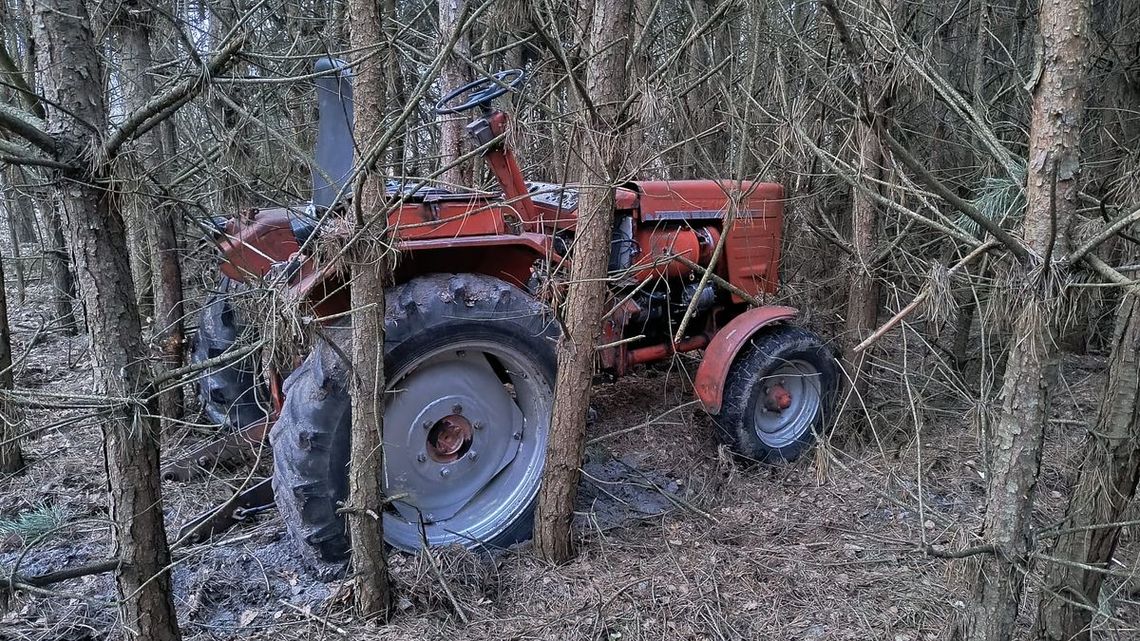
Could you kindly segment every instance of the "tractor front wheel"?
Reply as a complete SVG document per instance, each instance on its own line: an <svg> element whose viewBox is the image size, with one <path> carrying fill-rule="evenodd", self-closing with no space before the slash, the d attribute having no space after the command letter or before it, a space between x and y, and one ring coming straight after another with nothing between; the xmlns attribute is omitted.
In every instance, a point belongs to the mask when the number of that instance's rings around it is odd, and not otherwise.
<svg viewBox="0 0 1140 641"><path fill-rule="evenodd" d="M196 383L203 413L211 423L222 428L241 429L265 418L268 406L267 393L259 383L258 354L252 353L225 365L205 369ZM191 362L196 364L225 354L234 347L251 339L251 332L241 324L232 301L234 297L242 295L241 285L224 276L202 308L191 354Z"/></svg>
<svg viewBox="0 0 1140 641"><path fill-rule="evenodd" d="M403 550L458 544L468 547L505 546L529 538L548 436L556 364L555 341L559 332L546 307L518 288L486 276L467 274L423 276L389 290L386 299L385 367L387 390L383 421L384 493L391 501L382 516L386 543ZM337 511L347 494L351 424L350 371L343 357L351 352L351 328L346 324L326 326L314 350L284 384L286 400L271 435L275 463L274 488L277 503L296 546L309 563L342 560L350 552L344 521Z"/></svg>
<svg viewBox="0 0 1140 641"><path fill-rule="evenodd" d="M725 385L721 412L714 417L720 440L744 458L769 463L777 463L795 460L813 444L825 425L825 418L834 400L838 382L838 370L831 352L819 337L812 333L794 326L780 326L754 336L740 353L730 368Z"/></svg>

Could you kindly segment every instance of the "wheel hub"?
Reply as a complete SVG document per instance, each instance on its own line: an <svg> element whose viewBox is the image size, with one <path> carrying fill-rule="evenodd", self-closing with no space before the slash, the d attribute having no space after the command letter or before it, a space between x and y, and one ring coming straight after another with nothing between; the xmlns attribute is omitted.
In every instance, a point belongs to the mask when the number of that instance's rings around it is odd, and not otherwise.
<svg viewBox="0 0 1140 641"><path fill-rule="evenodd" d="M756 434L767 446L778 448L785 447L799 439L810 429L821 411L822 405L819 372L815 366L804 360L794 359L784 363L766 375L757 391L759 410L753 414L753 423Z"/></svg>
<svg viewBox="0 0 1140 641"><path fill-rule="evenodd" d="M478 520L471 507L520 453L521 441L513 438L514 433L526 434L526 422L522 412L485 356L477 352L450 352L422 363L395 384L384 416L385 490L389 496L403 496L391 504L408 523L446 524L460 531L468 528L462 525L468 518Z"/></svg>
<svg viewBox="0 0 1140 641"><path fill-rule="evenodd" d="M426 438L426 453L434 461L440 463L451 463L463 457L470 449L473 439L474 431L471 423L460 414L451 414L435 422L431 427Z"/></svg>
<svg viewBox="0 0 1140 641"><path fill-rule="evenodd" d="M792 396L782 382L769 387L766 394L765 403L765 408L774 412L781 412L789 408L792 403Z"/></svg>

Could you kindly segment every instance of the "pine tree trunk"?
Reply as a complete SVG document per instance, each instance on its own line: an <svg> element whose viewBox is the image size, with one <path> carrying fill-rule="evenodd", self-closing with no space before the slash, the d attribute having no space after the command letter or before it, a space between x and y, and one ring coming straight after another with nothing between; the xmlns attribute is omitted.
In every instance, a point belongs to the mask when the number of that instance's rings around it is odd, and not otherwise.
<svg viewBox="0 0 1140 641"><path fill-rule="evenodd" d="M99 142L83 122L104 126L107 121L100 53L83 0L42 0L35 4L33 21L37 44L37 68L43 70L41 82L49 109L49 127L64 156L88 169L58 174L54 181L73 264L83 281L82 298L91 339L90 350L96 392L111 399L144 398L151 384L128 260L125 231L114 184L104 160L91 157ZM159 479L158 423L151 408L136 402L122 402L109 409L102 422L105 462L108 475L114 556L122 561L116 575L121 622L132 636L150 641L177 641L180 637L171 592L170 557L165 534Z"/></svg>
<svg viewBox="0 0 1140 641"><path fill-rule="evenodd" d="M23 469L24 463L19 438L20 422L16 413L20 409L9 405L0 398L0 476L16 473ZM11 340L8 320L7 297L4 276L4 261L0 257L0 391L12 390L13 386Z"/></svg>
<svg viewBox="0 0 1140 641"><path fill-rule="evenodd" d="M591 55L587 64L586 87L597 113L589 118L582 147L584 160L571 277L564 308L564 333L558 347L558 365L550 436L534 529L535 548L544 559L561 564L574 556L571 522L579 478L597 339L608 293L606 277L614 216L614 185L625 163L626 150L618 126L618 110L628 91L625 65L629 48L632 0L597 0L593 8L593 26L590 33Z"/></svg>
<svg viewBox="0 0 1140 641"><path fill-rule="evenodd" d="M469 36L463 34L455 41L455 46L441 69L439 85L446 92L471 82L471 76L466 59L470 59L471 51ZM468 148L464 114L441 115L440 167L445 166L461 156ZM454 33L462 27L459 22L465 0L441 0L438 4L441 43L449 42ZM473 163L465 162L443 173L441 179L447 187L458 186L470 186L473 182Z"/></svg>
<svg viewBox="0 0 1140 641"><path fill-rule="evenodd" d="M151 319L154 313L153 270L150 252L153 240L148 228L145 213L135 206L125 213L125 232L127 236L127 246L130 253L129 262L131 269L131 276L136 294L136 302L141 318Z"/></svg>
<svg viewBox="0 0 1140 641"><path fill-rule="evenodd" d="M31 196L25 186L26 180L24 172L19 167L12 165L4 169L4 179L7 189L11 191L10 200L14 207L8 212L8 217L15 241L20 243L29 244L38 242L39 238L36 229L36 223L35 212Z"/></svg>
<svg viewBox="0 0 1140 641"><path fill-rule="evenodd" d="M31 209L31 204L12 181L12 177L16 174L14 166L9 166L1 178L2 188L0 192L2 196L7 219L7 224L12 251L12 270L16 279L18 302L22 305L25 300L26 285L24 265L21 259L21 244L19 228L22 223L18 222L27 215L26 211Z"/></svg>
<svg viewBox="0 0 1140 641"><path fill-rule="evenodd" d="M1057 354L1055 339L1056 324L1050 302L1060 295L1050 272L1058 268L1054 264L1068 249L1069 227L1078 207L1080 157L1079 138L1086 104L1088 0L1043 0L1039 15L1039 30L1044 40L1044 62L1040 79L1034 88L1026 191L1027 205L1022 234L1036 264L1022 265L1012 274L1014 291L1023 296L1017 303L1018 312L1001 391L1002 409L990 440L990 465L984 531L985 540L996 549L994 554L981 557L967 622L958 635L971 641L1005 641L1012 638L1029 562L1031 518L1046 423L1049 417L1049 389L1055 377Z"/></svg>
<svg viewBox="0 0 1140 641"><path fill-rule="evenodd" d="M677 169L680 178L705 174L698 169L707 167L708 163L704 162L710 150L707 139L696 140L695 136L709 127L712 123L712 119L717 116L715 112L714 88L706 84L690 92L684 99L687 118L679 135L685 138L681 152L681 165ZM686 52L686 81L693 82L710 69L710 51L705 42L710 36L706 33L691 44ZM699 29L710 17L710 0L692 0L688 5L688 10L691 15L691 29Z"/></svg>
<svg viewBox="0 0 1140 641"><path fill-rule="evenodd" d="M879 289L875 261L878 245L879 205L874 196L881 192L885 177L883 146L879 132L891 108L890 63L876 48L866 49L860 54L852 39L854 35L840 28L840 35L854 69L863 68L854 72L860 93L856 139L859 146L857 164L864 189L852 189L851 224L851 246L854 252L850 266L845 321L847 350L844 355L844 364L854 392L860 395L866 390L869 375L866 369L867 351L856 353L852 349L876 328L879 309ZM842 24L838 17L838 10L833 2L825 5L838 26ZM893 9L893 1L883 3L882 11L889 14ZM874 14L867 10L868 17L873 19Z"/></svg>
<svg viewBox="0 0 1140 641"><path fill-rule="evenodd" d="M851 267L846 312L846 327L848 350L845 355L845 366L854 390L861 394L866 390L868 374L865 370L867 351L854 353L851 349L869 335L875 329L879 310L879 288L874 272L873 257L877 249L878 204L871 195L853 188L852 199L852 247L855 253ZM878 134L870 122L876 115L871 114L858 125L860 175L865 177L865 188L876 192L880 189L876 182L883 179L882 165L883 161L882 150Z"/></svg>
<svg viewBox="0 0 1140 641"><path fill-rule="evenodd" d="M135 200L138 206L133 221L144 229L146 263L151 266L150 279L145 285L153 296L153 341L158 347L158 359L165 369L176 369L183 364L184 323L182 274L177 236L176 210L168 204L146 196L150 189L143 183ZM155 95L155 84L149 70L153 65L149 8L129 4L121 9L123 17L118 27L122 51L121 67L123 95L128 111L139 109ZM135 144L137 155L134 166L144 168L151 179L161 184L166 183L165 152L161 138L161 128L156 128L139 137ZM181 386L176 385L159 395L158 402L159 414L166 419L179 419L182 413L183 393ZM140 315L146 313L140 305Z"/></svg>
<svg viewBox="0 0 1140 641"><path fill-rule="evenodd" d="M68 251L60 212L62 205L57 194L53 194L45 199L44 211L46 215L46 225L48 232L47 245L44 252L46 265L51 274L53 288L52 300L55 311L54 323L64 334L75 335L79 329L72 302L76 297L75 282L68 259Z"/></svg>
<svg viewBox="0 0 1140 641"><path fill-rule="evenodd" d="M358 234L351 249L353 257L351 295L353 330L352 414L347 525L352 548L353 592L356 610L362 617L387 619L390 609L390 588L383 540L381 476L383 465L382 433L385 383L384 360L384 285L391 278L387 258L376 254L376 248L384 245L373 241L386 230L385 221L373 219L385 212L385 180L375 167L363 167L360 202L355 207ZM360 150L369 150L371 141L384 129L384 115L390 88L388 71L383 63L387 56L376 55L356 64L354 90L355 114L354 133ZM388 41L383 27L394 18L373 0L349 0L351 48L356 51L373 51Z"/></svg>
<svg viewBox="0 0 1140 641"><path fill-rule="evenodd" d="M1095 426L1090 433L1086 456L1081 466L1078 481L1052 555L1058 558L1098 568L1110 569L1122 528L1106 524L1121 522L1131 500L1135 497L1140 476L1140 294L1128 292L1117 314L1117 328L1110 359L1108 379ZM1058 563L1048 568L1038 612L1038 638L1044 641L1088 641L1094 612L1098 609L1104 573Z"/></svg>

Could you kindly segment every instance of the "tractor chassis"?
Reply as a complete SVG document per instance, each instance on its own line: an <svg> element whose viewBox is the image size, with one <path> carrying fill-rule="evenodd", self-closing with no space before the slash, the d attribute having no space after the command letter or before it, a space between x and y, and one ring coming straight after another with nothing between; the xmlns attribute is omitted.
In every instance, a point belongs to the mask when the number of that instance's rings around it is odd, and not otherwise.
<svg viewBox="0 0 1140 641"><path fill-rule="evenodd" d="M189 544L202 543L217 534L226 531L235 525L246 521L255 514L274 509L274 499L271 478L256 479L251 479L252 485L234 495L224 503L193 518L179 529L177 541Z"/></svg>
<svg viewBox="0 0 1140 641"><path fill-rule="evenodd" d="M168 462L161 470L161 477L163 481L186 482L208 473L217 467L231 465L244 462L257 455L264 444L272 423L272 419L266 419L232 431L219 438L210 441Z"/></svg>

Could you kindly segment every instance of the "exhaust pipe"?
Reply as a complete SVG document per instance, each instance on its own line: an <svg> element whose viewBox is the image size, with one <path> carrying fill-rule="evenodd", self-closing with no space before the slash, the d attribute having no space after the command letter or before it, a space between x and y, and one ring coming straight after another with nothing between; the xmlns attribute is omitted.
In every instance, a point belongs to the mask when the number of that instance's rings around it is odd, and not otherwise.
<svg viewBox="0 0 1140 641"><path fill-rule="evenodd" d="M312 185L312 202L317 217L349 194L347 185L352 173L354 152L353 135L353 107L352 70L345 61L326 56L315 63L314 71L321 75L316 79L318 110L318 127L315 154L316 165L311 169Z"/></svg>

